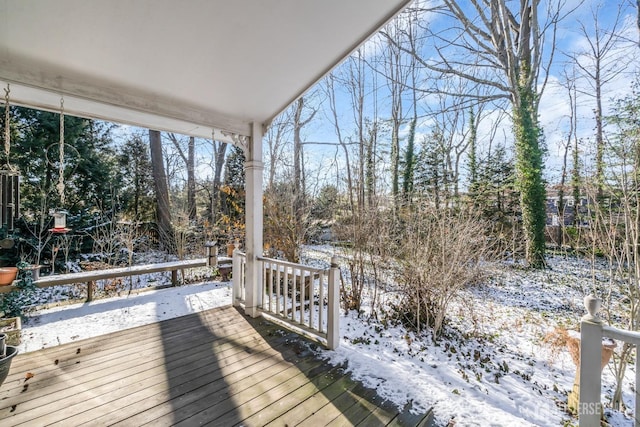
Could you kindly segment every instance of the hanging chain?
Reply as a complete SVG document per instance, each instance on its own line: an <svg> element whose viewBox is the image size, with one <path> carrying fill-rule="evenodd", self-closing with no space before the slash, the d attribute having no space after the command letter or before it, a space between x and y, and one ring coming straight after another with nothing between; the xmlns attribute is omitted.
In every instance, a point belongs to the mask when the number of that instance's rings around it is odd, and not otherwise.
<svg viewBox="0 0 640 427"><path fill-rule="evenodd" d="M64 168L64 130L64 100L65 99L61 98L60 107L60 129L59 152L59 176L58 183L56 187L60 196L61 207L65 206L65 199Z"/></svg>
<svg viewBox="0 0 640 427"><path fill-rule="evenodd" d="M9 101L10 87L8 83L6 87L8 88L4 89L5 93L5 130L4 147L7 164L9 164L10 142L10 108Z"/></svg>

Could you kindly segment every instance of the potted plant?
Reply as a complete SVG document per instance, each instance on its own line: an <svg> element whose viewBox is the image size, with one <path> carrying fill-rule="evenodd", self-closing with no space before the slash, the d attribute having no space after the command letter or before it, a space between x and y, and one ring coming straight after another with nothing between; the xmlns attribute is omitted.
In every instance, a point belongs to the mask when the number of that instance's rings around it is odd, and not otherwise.
<svg viewBox="0 0 640 427"><path fill-rule="evenodd" d="M16 278L18 271L18 267L0 267L0 286L7 286L11 285Z"/></svg>
<svg viewBox="0 0 640 427"><path fill-rule="evenodd" d="M21 336L21 318L23 307L29 300L33 294L36 288L33 277L34 271L29 263L21 262L17 266L17 279L15 283L15 288L8 293L2 294L0 302L0 311L4 318L0 319L0 333L6 334L6 344L16 346L20 344Z"/></svg>
<svg viewBox="0 0 640 427"><path fill-rule="evenodd" d="M0 333L0 386L4 381L8 374L13 357L18 353L17 347L7 344L7 338L6 334Z"/></svg>

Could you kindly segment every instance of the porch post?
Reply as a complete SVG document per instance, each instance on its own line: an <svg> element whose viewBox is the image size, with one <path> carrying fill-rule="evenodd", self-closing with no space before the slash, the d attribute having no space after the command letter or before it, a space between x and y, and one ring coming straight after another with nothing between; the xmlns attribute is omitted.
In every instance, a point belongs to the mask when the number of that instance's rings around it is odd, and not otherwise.
<svg viewBox="0 0 640 427"><path fill-rule="evenodd" d="M246 278L245 313L252 317L258 317L258 309L261 305L263 292L261 292L262 274L260 267L261 263L256 259L263 253L263 193L262 186L263 178L262 145L262 124L253 122L252 127L252 134L245 154L246 158L245 168L246 182Z"/></svg>
<svg viewBox="0 0 640 427"><path fill-rule="evenodd" d="M599 427L602 415L601 394L602 346L602 321L597 315L601 301L593 295L589 295L584 298L584 303L588 313L581 320L580 361L579 374L580 378L578 412L579 422L579 427Z"/></svg>

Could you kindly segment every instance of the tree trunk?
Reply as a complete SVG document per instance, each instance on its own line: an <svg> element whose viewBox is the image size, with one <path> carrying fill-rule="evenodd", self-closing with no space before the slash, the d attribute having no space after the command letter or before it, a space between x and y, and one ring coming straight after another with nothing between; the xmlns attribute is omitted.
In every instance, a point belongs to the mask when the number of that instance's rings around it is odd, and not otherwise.
<svg viewBox="0 0 640 427"><path fill-rule="evenodd" d="M526 260L530 267L541 268L545 266L544 254L545 250L545 237L544 233L546 222L546 213L545 209L546 197L545 187L542 181L542 153L539 146L539 130L534 118L533 102L534 94L529 87L520 87L519 102L514 111L514 122L516 142L516 169L517 185L520 192L520 202L522 213L522 223L525 236Z"/></svg>
<svg viewBox="0 0 640 427"><path fill-rule="evenodd" d="M188 147L187 172L187 189L188 211L188 216L190 221L196 221L197 217L196 202L196 191L195 168L195 139L193 136L189 138Z"/></svg>
<svg viewBox="0 0 640 427"><path fill-rule="evenodd" d="M154 186L156 197L156 214L159 230L161 247L165 250L172 251L175 249L175 243L174 234L172 226L167 178L164 167L163 158L161 136L160 131L149 130L150 154L151 154L152 172L154 180Z"/></svg>
<svg viewBox="0 0 640 427"><path fill-rule="evenodd" d="M217 224L217 218L220 202L220 191L221 179L225 157L228 144L223 142L211 141L214 145L214 173L212 194L211 207L211 224Z"/></svg>

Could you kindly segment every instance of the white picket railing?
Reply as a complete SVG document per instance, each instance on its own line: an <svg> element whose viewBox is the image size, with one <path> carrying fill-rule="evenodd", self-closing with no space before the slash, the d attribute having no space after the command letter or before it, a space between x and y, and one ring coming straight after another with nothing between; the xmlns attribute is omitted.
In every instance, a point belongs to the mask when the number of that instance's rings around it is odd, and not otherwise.
<svg viewBox="0 0 640 427"><path fill-rule="evenodd" d="M580 364L580 381L578 411L579 427L600 427L600 422L603 412L601 401L601 386L602 341L603 337L627 342L636 346L635 377L635 405L634 418L636 427L640 427L640 359L637 354L640 347L640 333L616 328L605 325L597 314L600 308L601 302L598 298L591 295L585 297L585 304L588 314L581 319Z"/></svg>
<svg viewBox="0 0 640 427"><path fill-rule="evenodd" d="M330 269L321 269L269 258L258 257L262 274L262 291L260 311L263 316L279 322L291 328L323 343L331 350L339 346L339 269L333 257ZM233 297L234 305L244 305L246 295L245 276L246 255L235 250L233 260Z"/></svg>

